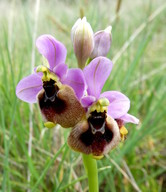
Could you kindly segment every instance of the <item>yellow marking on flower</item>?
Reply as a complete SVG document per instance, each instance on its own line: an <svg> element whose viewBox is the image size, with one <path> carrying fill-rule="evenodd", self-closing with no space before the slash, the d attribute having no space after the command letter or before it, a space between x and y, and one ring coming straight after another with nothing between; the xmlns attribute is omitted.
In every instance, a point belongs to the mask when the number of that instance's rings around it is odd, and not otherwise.
<svg viewBox="0 0 166 192"><path fill-rule="evenodd" d="M120 133L124 135L127 135L128 133L128 131L123 125L120 129Z"/></svg>
<svg viewBox="0 0 166 192"><path fill-rule="evenodd" d="M90 108L90 112L92 112L96 110L96 104L93 104Z"/></svg>
<svg viewBox="0 0 166 192"><path fill-rule="evenodd" d="M120 128L121 140L124 141L125 140L125 136L128 134L128 130L123 126Z"/></svg>
<svg viewBox="0 0 166 192"><path fill-rule="evenodd" d="M98 103L102 106L108 106L109 104L109 100L106 98L102 98L98 100Z"/></svg>
<svg viewBox="0 0 166 192"><path fill-rule="evenodd" d="M43 73L42 80L43 81L50 81L51 79L55 81L55 82L59 81L59 79L54 73L50 72L50 71L47 67L43 65L39 65L36 70L38 72L42 72Z"/></svg>
<svg viewBox="0 0 166 192"><path fill-rule="evenodd" d="M90 107L90 112L92 112L96 110L98 113L101 112L102 112L106 111L107 113L109 102L110 101L106 98L102 98L100 99Z"/></svg>
<svg viewBox="0 0 166 192"><path fill-rule="evenodd" d="M44 125L45 127L50 128L54 128L56 124L52 123L54 122L47 121L49 122L45 122Z"/></svg>
<svg viewBox="0 0 166 192"><path fill-rule="evenodd" d="M96 109L98 113L101 112L101 107L99 103L97 101L96 105Z"/></svg>
<svg viewBox="0 0 166 192"><path fill-rule="evenodd" d="M106 111L107 113L108 108L106 107L102 107L101 109L101 113L102 112Z"/></svg>
<svg viewBox="0 0 166 192"><path fill-rule="evenodd" d="M103 155L98 156L92 155L92 159L93 158L97 160L99 160L103 158L105 156Z"/></svg>
<svg viewBox="0 0 166 192"><path fill-rule="evenodd" d="M49 72L49 70L46 66L40 65L39 65L36 70L37 72L41 72L45 73Z"/></svg>

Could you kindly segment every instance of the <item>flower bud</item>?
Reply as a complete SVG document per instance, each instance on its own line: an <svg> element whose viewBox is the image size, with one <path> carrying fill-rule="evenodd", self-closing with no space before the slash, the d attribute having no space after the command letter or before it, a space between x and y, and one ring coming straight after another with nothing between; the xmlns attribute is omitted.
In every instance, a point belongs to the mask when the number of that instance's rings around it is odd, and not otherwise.
<svg viewBox="0 0 166 192"><path fill-rule="evenodd" d="M87 21L85 16L83 19L78 19L72 28L71 33L71 37L74 49L75 54L78 62L78 66L82 69L84 68L87 60L90 56L92 51L93 51L94 46L93 31L89 23Z"/></svg>
<svg viewBox="0 0 166 192"><path fill-rule="evenodd" d="M99 31L94 34L94 48L91 54L90 58L92 58L92 59L99 56L106 56L109 51L110 47L111 47L112 37L111 33L112 27L110 26L108 27L104 30Z"/></svg>

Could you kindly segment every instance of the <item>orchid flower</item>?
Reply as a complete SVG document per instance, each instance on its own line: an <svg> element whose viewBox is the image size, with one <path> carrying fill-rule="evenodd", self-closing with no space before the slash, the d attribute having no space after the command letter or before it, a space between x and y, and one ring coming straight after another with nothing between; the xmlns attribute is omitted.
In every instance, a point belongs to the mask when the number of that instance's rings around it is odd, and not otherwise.
<svg viewBox="0 0 166 192"><path fill-rule="evenodd" d="M78 19L72 29L71 35L74 51L77 59L78 65L81 69L68 69L68 67L65 63L66 59L67 51L63 44L50 35L42 35L37 39L36 44L39 52L43 57L43 65L39 65L34 69L34 73L22 79L18 84L16 88L16 94L19 99L29 103L38 103L39 108L45 122L46 127L51 128L58 124L65 128L69 128L72 127L68 140L68 145L74 150L83 153L83 161L87 172L89 183L89 191L98 191L98 187L97 166L96 162L93 158L99 159L101 158L112 149L116 147L121 140L123 141L128 131L123 125L128 122L138 124L139 120L128 113L130 106L130 101L123 93L116 91L109 91L102 93L101 92L104 85L111 72L113 64L106 56L111 46L112 39L110 26L105 29L94 34L90 25L85 17L82 19Z"/></svg>
<svg viewBox="0 0 166 192"><path fill-rule="evenodd" d="M49 127L53 127L57 123L64 127L71 127L80 121L85 112L79 101L79 100L83 95L85 88L85 81L83 73L80 69L69 69L65 63L67 51L64 45L60 42L50 35L42 35L37 39L36 44L38 51L42 54L46 61L48 66L41 65L34 69L34 73L22 79L18 84L16 90L16 94L18 98L26 102L30 103L34 103L38 102L41 112L45 121L46 121L45 125Z"/></svg>
<svg viewBox="0 0 166 192"><path fill-rule="evenodd" d="M139 121L137 118L127 113L130 107L130 101L125 95L120 92L116 91L109 91L102 93L100 93L112 69L113 64L110 60L104 57L97 57L91 61L89 65L85 67L83 71L87 85L87 95L82 97L81 102L83 106L87 111L86 118L77 124L72 130L68 139L68 143L71 148L77 151L87 154L91 154L94 156L102 156L118 145L119 141L124 139L125 134L127 134L127 131L123 124L129 122L137 124ZM121 126L120 126L119 120L121 122Z"/></svg>

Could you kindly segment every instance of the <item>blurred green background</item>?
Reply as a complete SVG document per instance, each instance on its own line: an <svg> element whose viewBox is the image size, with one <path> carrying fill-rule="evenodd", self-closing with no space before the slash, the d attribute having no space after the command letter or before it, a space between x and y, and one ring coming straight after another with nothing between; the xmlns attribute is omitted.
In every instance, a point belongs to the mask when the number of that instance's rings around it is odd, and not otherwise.
<svg viewBox="0 0 166 192"><path fill-rule="evenodd" d="M35 40L39 35L48 33L53 35L60 41L64 43L68 51L66 63L71 67L77 67L76 59L74 54L70 37L70 31L77 18L84 15L92 26L94 32L106 28L109 24L113 27L112 31L113 39L112 46L108 56L113 61L114 66L110 76L103 90L117 90L122 92L130 98L131 102L130 113L134 115L140 119L140 125L127 124L126 126L129 131L126 141L120 145L102 160L98 161L99 173L100 192L131 192L135 191L156 192L166 192L166 186L166 98L166 4L165 0L124 0L120 1L116 0L85 0L80 1L62 0L61 1L53 0L38 1L14 0L8 1L2 0L0 2L0 192L6 192L10 191L14 192L31 191L43 192L50 191L83 192L88 191L88 187L87 181L82 163L81 156L77 153L72 151L65 143L70 130L62 129L58 127L50 130L45 128L39 111L37 105L30 106L16 98L15 92L15 88L18 82L21 78L30 74L32 70L33 65L37 66L43 61L35 46Z"/></svg>

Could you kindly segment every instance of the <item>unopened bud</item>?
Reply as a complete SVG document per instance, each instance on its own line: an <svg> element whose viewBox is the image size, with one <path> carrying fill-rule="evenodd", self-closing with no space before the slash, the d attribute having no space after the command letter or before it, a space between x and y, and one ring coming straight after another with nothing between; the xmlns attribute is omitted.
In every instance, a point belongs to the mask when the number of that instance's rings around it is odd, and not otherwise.
<svg viewBox="0 0 166 192"><path fill-rule="evenodd" d="M111 46L112 41L112 37L111 33L112 27L110 26L108 27L104 30L99 31L94 34L94 48L92 53L91 54L90 58L92 58L92 59L99 56L106 56L109 51L109 50Z"/></svg>
<svg viewBox="0 0 166 192"><path fill-rule="evenodd" d="M78 66L82 69L84 68L87 60L90 56L93 50L94 46L93 31L89 23L87 21L85 16L83 19L78 19L72 28L71 33L71 37L73 44L75 54L78 62Z"/></svg>

